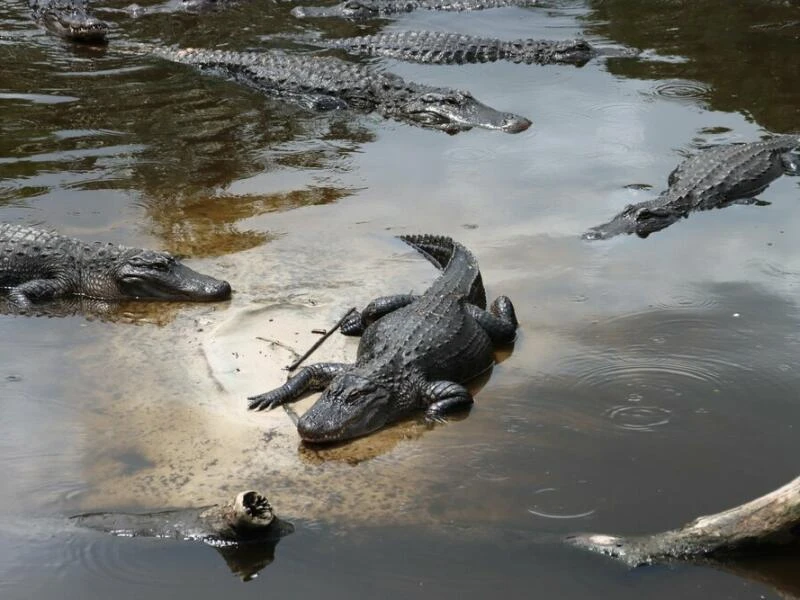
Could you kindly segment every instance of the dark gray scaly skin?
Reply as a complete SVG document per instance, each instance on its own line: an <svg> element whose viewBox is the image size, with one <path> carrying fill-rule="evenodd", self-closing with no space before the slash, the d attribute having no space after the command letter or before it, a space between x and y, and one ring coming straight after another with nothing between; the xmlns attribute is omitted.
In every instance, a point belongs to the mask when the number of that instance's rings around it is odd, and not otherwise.
<svg viewBox="0 0 800 600"><path fill-rule="evenodd" d="M511 113L498 111L479 102L469 92L428 86L406 81L394 74L379 71L331 57L314 57L290 55L277 51L255 53L196 49L180 50L156 47L148 50L162 58L215 71L277 97L290 99L315 110L352 109L368 112L375 111L383 116L421 126L453 133L478 127L514 133L526 130L531 123L528 119Z"/></svg>
<svg viewBox="0 0 800 600"><path fill-rule="evenodd" d="M228 299L232 291L228 283L197 272L184 265L167 253L100 242L85 242L50 231L12 224L0 224L0 290L6 290L10 304L23 310L31 307L34 302L65 296L80 296L102 300L148 299L184 301L215 301Z"/></svg>
<svg viewBox="0 0 800 600"><path fill-rule="evenodd" d="M582 237L589 240L605 239L621 234L635 234L643 238L672 224L694 211L725 207L733 203L748 204L760 204L755 196L760 193L782 174L796 175L800 170L796 156L790 153L800 145L800 137L793 135L780 135L759 142L720 145L706 149L682 162L670 175L668 181L669 187L655 199L628 206L610 222L589 229Z"/></svg>
<svg viewBox="0 0 800 600"><path fill-rule="evenodd" d="M314 40L313 43L331 48L340 48L354 54L379 55L415 62L434 64L455 64L489 62L504 60L517 63L536 64L566 64L583 65L597 55L597 51L587 42L581 39L561 41L522 39L507 41L455 33L424 31L397 31L357 37Z"/></svg>
<svg viewBox="0 0 800 600"><path fill-rule="evenodd" d="M305 7L299 6L292 9L291 14L298 18L338 17L353 19L365 19L393 15L417 10L462 11L470 11L512 6L533 6L539 4L538 0L346 0L339 4L328 7Z"/></svg>
<svg viewBox="0 0 800 600"><path fill-rule="evenodd" d="M72 522L79 526L104 532L123 537L152 537L177 540L200 541L213 546L220 553L232 572L248 580L274 560L275 547L281 538L292 533L295 529L292 524L276 517L266 497L255 491L250 490L239 493L232 502L198 508L171 510L140 514L104 512L87 513L71 517Z"/></svg>
<svg viewBox="0 0 800 600"><path fill-rule="evenodd" d="M517 320L510 298L499 296L487 312L485 293L477 261L470 251L446 236L412 235L399 237L443 271L440 276L422 296L406 295L378 298L342 325L342 332L353 335L363 332L355 364L319 363L304 368L279 388L249 399L251 409L273 408L297 398L307 391L324 390L320 398L298 421L298 433L307 442L335 442L365 435L424 409L427 422L442 421L448 412L469 407L474 400L463 384L491 368L494 362L493 345L511 343L516 336Z"/></svg>
<svg viewBox="0 0 800 600"><path fill-rule="evenodd" d="M108 24L90 14L87 0L29 0L29 5L33 13L34 19L49 31L67 40L80 43L101 44L107 44Z"/></svg>

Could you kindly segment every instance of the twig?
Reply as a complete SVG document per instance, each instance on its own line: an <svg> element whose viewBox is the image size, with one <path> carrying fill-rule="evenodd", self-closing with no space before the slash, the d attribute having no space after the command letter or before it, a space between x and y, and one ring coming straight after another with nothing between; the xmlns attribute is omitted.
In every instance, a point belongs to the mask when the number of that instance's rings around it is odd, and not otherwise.
<svg viewBox="0 0 800 600"><path fill-rule="evenodd" d="M286 368L287 371L292 372L320 346L333 333L339 329L342 324L352 313L356 311L356 307L352 307L336 324L334 327L329 330L312 345L311 348Z"/></svg>

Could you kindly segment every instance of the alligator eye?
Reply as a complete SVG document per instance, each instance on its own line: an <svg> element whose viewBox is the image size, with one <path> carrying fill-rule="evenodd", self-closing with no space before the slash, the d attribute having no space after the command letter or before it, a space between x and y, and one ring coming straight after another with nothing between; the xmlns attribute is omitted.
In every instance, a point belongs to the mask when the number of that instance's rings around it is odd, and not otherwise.
<svg viewBox="0 0 800 600"><path fill-rule="evenodd" d="M344 3L344 8L352 10L358 10L362 8L362 7L361 3L355 0L349 0Z"/></svg>
<svg viewBox="0 0 800 600"><path fill-rule="evenodd" d="M420 101L424 103L440 103L447 100L441 96L442 95L429 93L424 95L419 98Z"/></svg>

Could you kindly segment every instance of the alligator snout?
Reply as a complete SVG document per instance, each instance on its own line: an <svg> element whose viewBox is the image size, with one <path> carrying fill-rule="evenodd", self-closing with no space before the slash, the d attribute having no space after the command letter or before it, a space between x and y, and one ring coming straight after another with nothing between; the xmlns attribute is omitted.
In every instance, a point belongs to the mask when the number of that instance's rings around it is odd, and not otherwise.
<svg viewBox="0 0 800 600"><path fill-rule="evenodd" d="M532 121L524 117L510 113L505 113L500 129L508 133L519 133L528 129L532 125Z"/></svg>

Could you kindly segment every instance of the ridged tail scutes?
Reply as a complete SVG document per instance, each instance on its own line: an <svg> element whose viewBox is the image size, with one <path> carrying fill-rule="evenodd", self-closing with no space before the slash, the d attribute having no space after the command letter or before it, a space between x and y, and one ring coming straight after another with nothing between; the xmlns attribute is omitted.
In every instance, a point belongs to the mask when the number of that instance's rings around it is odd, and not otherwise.
<svg viewBox="0 0 800 600"><path fill-rule="evenodd" d="M452 258L456 250L460 245L451 238L446 236L427 234L417 234L413 235L402 235L397 237L410 246L415 249L440 270L444 270Z"/></svg>
<svg viewBox="0 0 800 600"><path fill-rule="evenodd" d="M486 295L481 276L476 259L468 249L448 236L429 234L400 235L398 238L416 250L430 262L440 270L444 271L457 254L461 252L468 262L473 264L476 274L471 286L469 301L482 309L486 307Z"/></svg>

